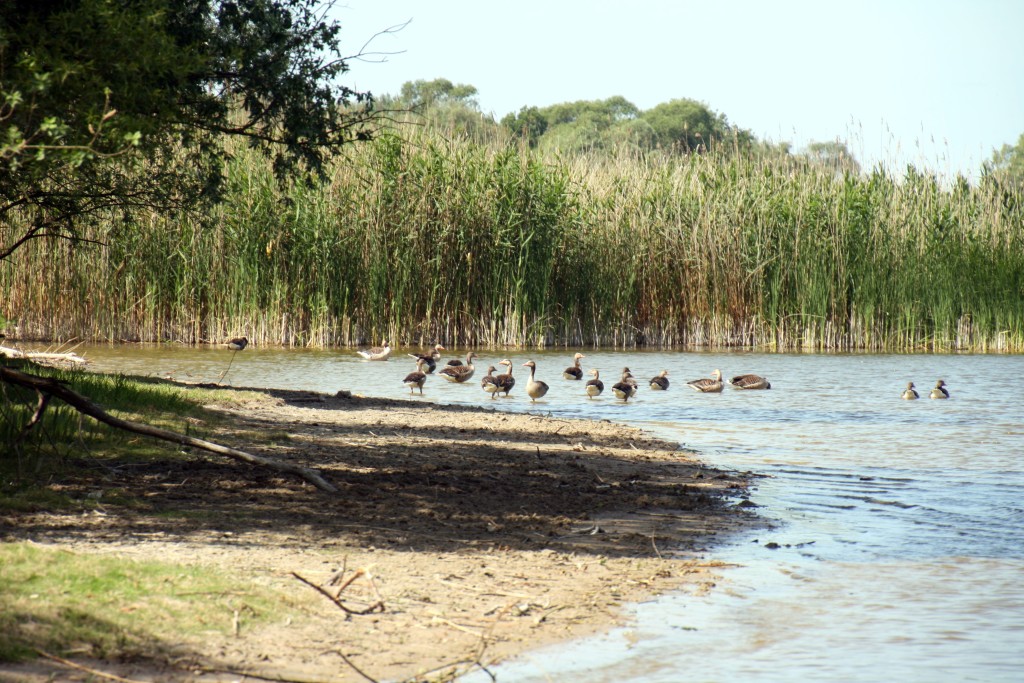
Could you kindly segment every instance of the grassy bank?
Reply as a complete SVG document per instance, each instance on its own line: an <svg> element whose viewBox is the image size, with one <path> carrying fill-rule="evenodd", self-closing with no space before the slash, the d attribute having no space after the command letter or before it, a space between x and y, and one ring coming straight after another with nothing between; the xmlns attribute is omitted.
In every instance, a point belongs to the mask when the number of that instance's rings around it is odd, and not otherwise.
<svg viewBox="0 0 1024 683"><path fill-rule="evenodd" d="M1 313L21 338L203 341L244 333L256 343L325 346L391 339L426 345L437 339L452 345L753 345L783 349L1024 349L1024 197L987 178L977 187L960 181L948 187L912 168L901 178L883 172L847 177L787 159L752 159L726 154L548 159L514 146L465 142L418 129L403 140L389 135L352 149L326 188L277 190L267 166L242 152L230 168L229 202L207 227L176 216L148 215L131 227L113 219L105 233L89 235L109 246L71 249L67 243L34 242L0 269Z"/></svg>
<svg viewBox="0 0 1024 683"><path fill-rule="evenodd" d="M5 587L0 603L0 663L33 658L40 651L64 656L70 648L76 655L100 658L169 657L186 642L213 633L226 638L242 619L246 626L267 620L271 613L286 614L293 606L280 594L248 582L240 585L238 577L197 567L150 561L142 562L52 549L26 543L0 543L0 579Z"/></svg>

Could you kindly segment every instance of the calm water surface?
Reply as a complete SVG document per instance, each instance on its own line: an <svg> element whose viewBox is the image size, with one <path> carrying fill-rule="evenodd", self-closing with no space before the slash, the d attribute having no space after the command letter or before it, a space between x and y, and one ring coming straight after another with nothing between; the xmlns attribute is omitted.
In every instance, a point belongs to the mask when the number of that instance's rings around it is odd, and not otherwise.
<svg viewBox="0 0 1024 683"><path fill-rule="evenodd" d="M635 625L603 636L532 653L495 669L500 681L660 682L749 680L760 681L1024 681L1024 390L1024 357L1004 355L802 355L740 353L585 352L584 368L599 367L609 388L627 364L641 380L668 368L673 385L667 393L642 389L637 399L624 405L609 394L588 401L580 384L560 378L571 352L510 353L520 383L510 398L491 401L474 382L452 386L433 376L420 400L495 405L500 409L608 419L637 424L700 451L708 464L768 475L757 480L753 499L776 525L714 551L713 557L737 563L710 596L670 595L634 607ZM295 388L333 392L343 388L372 396L409 397L400 381L414 364L397 352L388 363L366 363L350 352L250 348L236 356L227 379L232 385ZM80 350L100 369L190 379L216 379L228 365L229 350L146 347L91 347ZM727 376L753 371L771 378L772 391L698 395L683 384L718 367ZM522 390L526 377L521 364L532 357L538 364L538 376L553 387L544 400L532 406ZM912 379L925 396L938 377L945 379L953 397L950 401L902 401L897 396ZM483 353L476 367L500 360L502 355Z"/></svg>

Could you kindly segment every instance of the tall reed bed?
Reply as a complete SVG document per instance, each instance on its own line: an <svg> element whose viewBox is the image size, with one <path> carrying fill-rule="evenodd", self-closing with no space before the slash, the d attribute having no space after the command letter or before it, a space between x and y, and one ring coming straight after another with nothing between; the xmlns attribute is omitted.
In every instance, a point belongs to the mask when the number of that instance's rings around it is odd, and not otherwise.
<svg viewBox="0 0 1024 683"><path fill-rule="evenodd" d="M181 216L145 215L131 225L113 219L97 238L105 247L36 242L0 268L1 313L21 337L204 341L244 333L257 343L322 346L381 341L425 345L436 340L453 345L571 345L760 346L783 349L1024 349L1024 196L990 177L974 187L959 179L950 187L910 167L902 178L880 170L864 176L844 176L788 158L758 159L731 154L549 158L507 143L482 144L417 129L352 148L326 186L278 188L266 163L240 150L228 171L228 202L202 224Z"/></svg>

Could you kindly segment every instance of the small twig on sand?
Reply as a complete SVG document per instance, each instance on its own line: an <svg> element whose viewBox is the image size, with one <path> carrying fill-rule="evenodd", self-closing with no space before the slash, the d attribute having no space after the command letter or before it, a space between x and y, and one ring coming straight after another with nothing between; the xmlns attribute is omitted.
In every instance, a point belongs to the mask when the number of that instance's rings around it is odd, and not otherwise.
<svg viewBox="0 0 1024 683"><path fill-rule="evenodd" d="M344 662L355 672L371 683L379 683L379 681L370 676L359 668L340 650L333 650L334 653L341 657Z"/></svg>
<svg viewBox="0 0 1024 683"><path fill-rule="evenodd" d="M38 654L46 658L59 663L67 667L86 672L86 673L109 680L117 681L121 683L142 683L133 679L129 679L78 664L69 660L56 656L39 649L34 649Z"/></svg>
<svg viewBox="0 0 1024 683"><path fill-rule="evenodd" d="M379 600L365 609L361 610L354 610L344 605L339 598L336 597L319 585L303 577L295 572L291 572L292 576L309 586L328 599L349 616L357 615L364 615L376 612L385 612L385 606L383 600Z"/></svg>

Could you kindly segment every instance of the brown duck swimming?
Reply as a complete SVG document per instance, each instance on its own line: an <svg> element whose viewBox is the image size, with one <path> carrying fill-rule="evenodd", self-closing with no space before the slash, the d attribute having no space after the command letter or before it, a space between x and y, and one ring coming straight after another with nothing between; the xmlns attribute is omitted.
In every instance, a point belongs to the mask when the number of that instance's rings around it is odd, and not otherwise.
<svg viewBox="0 0 1024 683"><path fill-rule="evenodd" d="M771 384L766 378L753 374L746 374L733 377L730 381L730 384L737 389L754 390L767 389L771 389Z"/></svg>
<svg viewBox="0 0 1024 683"><path fill-rule="evenodd" d="M473 376L475 369L471 361L478 356L474 353L476 352L471 351L467 354L465 364L460 364L456 366L450 364L437 373L449 382L458 383L464 383Z"/></svg>
<svg viewBox="0 0 1024 683"><path fill-rule="evenodd" d="M724 386L722 379L722 374L720 370L716 369L711 374L711 378L702 378L690 381L686 384L697 391L705 393L714 393L721 392Z"/></svg>
<svg viewBox="0 0 1024 683"><path fill-rule="evenodd" d="M585 358L584 354L576 352L574 356L574 364L566 368L563 372L563 378L571 380L580 380L584 374L580 364L580 359Z"/></svg>
<svg viewBox="0 0 1024 683"><path fill-rule="evenodd" d="M901 398L905 400L915 400L919 398L919 394L916 390L913 382L908 382L907 386L901 395Z"/></svg>
<svg viewBox="0 0 1024 683"><path fill-rule="evenodd" d="M388 341L385 339L383 346L369 348L358 350L357 354L367 360L374 361L387 361L391 353L391 348Z"/></svg>
<svg viewBox="0 0 1024 683"><path fill-rule="evenodd" d="M929 395L931 399L947 399L951 397L946 387L944 380L940 379L937 382L935 387L931 390Z"/></svg>

